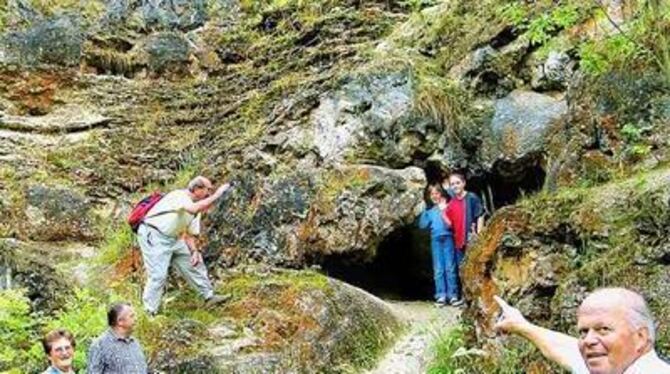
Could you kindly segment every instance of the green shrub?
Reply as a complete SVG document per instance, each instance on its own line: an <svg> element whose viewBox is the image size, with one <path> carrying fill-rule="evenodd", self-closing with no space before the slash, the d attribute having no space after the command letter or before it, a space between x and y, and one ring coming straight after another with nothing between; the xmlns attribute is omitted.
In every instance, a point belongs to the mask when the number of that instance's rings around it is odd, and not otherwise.
<svg viewBox="0 0 670 374"><path fill-rule="evenodd" d="M516 27L523 26L528 20L529 14L529 10L524 4L517 2L514 3L506 4L501 7L499 11L503 18L506 22L511 24Z"/></svg>
<svg viewBox="0 0 670 374"><path fill-rule="evenodd" d="M498 11L504 21L522 31L526 31L530 42L534 45L542 45L550 41L558 31L572 27L590 16L592 12L593 6L587 2L578 2L569 0L559 2L552 9L545 6L537 5L532 8L525 4L519 2L509 3L498 7Z"/></svg>
<svg viewBox="0 0 670 374"><path fill-rule="evenodd" d="M464 368L461 368L458 361L453 358L459 350L465 347L465 336L466 330L463 325L459 325L437 337L433 347L435 357L435 361L432 362L428 370L428 374L448 374L465 373Z"/></svg>
<svg viewBox="0 0 670 374"><path fill-rule="evenodd" d="M36 352L30 349L38 338L35 333L35 329L40 321L31 315L30 306L30 301L25 295L25 290L14 290L10 289L0 291L0 340L2 343L0 346L0 372L9 371L10 373L15 372L33 372L40 369L37 362L42 356L41 349ZM22 368L25 370L18 370Z"/></svg>
<svg viewBox="0 0 670 374"><path fill-rule="evenodd" d="M476 373L499 374L519 374L526 373L528 368L532 366L544 372L554 372L549 370L554 367L541 357L538 350L524 339L513 337L506 338L503 346L499 347L495 354L481 349L468 347L473 333L472 327L465 324L460 324L449 330L438 335L434 341L432 348L434 355L434 360L429 364L428 374L463 374Z"/></svg>
<svg viewBox="0 0 670 374"><path fill-rule="evenodd" d="M530 42L535 45L543 44L548 41L553 33L557 30L557 26L552 20L550 16L546 14L543 14L531 21L528 27L528 34Z"/></svg>
<svg viewBox="0 0 670 374"><path fill-rule="evenodd" d="M584 12L584 9L580 9L577 5L569 3L566 5L558 7L552 11L551 16L552 23L553 23L558 27L564 29L568 28L575 25L583 19L585 15L587 15L591 12ZM587 5L587 10L590 10Z"/></svg>

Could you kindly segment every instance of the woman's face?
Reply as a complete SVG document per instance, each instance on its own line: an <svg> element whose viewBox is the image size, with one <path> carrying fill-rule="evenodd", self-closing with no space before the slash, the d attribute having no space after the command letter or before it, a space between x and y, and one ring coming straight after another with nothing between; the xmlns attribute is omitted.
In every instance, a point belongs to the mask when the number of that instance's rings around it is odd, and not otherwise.
<svg viewBox="0 0 670 374"><path fill-rule="evenodd" d="M71 343L69 339L64 337L57 340L51 344L51 349L48 358L52 365L60 370L65 372L69 372L71 368L74 357L74 348Z"/></svg>

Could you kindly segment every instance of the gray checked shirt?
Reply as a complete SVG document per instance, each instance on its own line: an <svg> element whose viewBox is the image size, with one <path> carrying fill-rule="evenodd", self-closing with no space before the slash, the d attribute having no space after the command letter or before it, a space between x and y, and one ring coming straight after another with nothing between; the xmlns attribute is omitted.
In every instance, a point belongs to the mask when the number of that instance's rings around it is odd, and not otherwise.
<svg viewBox="0 0 670 374"><path fill-rule="evenodd" d="M126 338L118 337L110 328L94 341L89 349L87 365L87 374L147 374L148 370L146 360L139 342L133 337Z"/></svg>

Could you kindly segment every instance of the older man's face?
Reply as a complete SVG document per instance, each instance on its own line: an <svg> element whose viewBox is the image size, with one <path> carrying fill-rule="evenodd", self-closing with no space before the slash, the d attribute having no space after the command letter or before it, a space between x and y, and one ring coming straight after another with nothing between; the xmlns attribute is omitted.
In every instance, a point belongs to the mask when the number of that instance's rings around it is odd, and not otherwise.
<svg viewBox="0 0 670 374"><path fill-rule="evenodd" d="M213 187L210 181L206 181L202 186L196 187L196 188L193 192L196 201L199 201L206 198L211 195L212 191L213 191Z"/></svg>
<svg viewBox="0 0 670 374"><path fill-rule="evenodd" d="M579 350L591 374L620 374L636 360L641 354L639 347L644 346L645 342L639 341L644 338L638 334L628 321L624 307L619 306L607 305L598 302L594 302L580 307L578 314L578 328L580 333L579 342Z"/></svg>

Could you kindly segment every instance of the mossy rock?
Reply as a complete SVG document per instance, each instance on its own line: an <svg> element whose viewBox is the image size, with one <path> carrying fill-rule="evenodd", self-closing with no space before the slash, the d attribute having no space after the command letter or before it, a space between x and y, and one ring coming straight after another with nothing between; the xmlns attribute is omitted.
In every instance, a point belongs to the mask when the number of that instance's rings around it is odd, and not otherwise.
<svg viewBox="0 0 670 374"><path fill-rule="evenodd" d="M221 308L206 309L193 293L179 290L176 297L164 306L164 314L153 320L141 320L138 335L144 345L153 367L171 372L252 373L271 371L315 373L320 372L349 372L370 367L401 331L402 325L385 303L370 294L341 282L311 271L292 271L253 268L228 272L217 287L219 292L231 294L233 299Z"/></svg>

